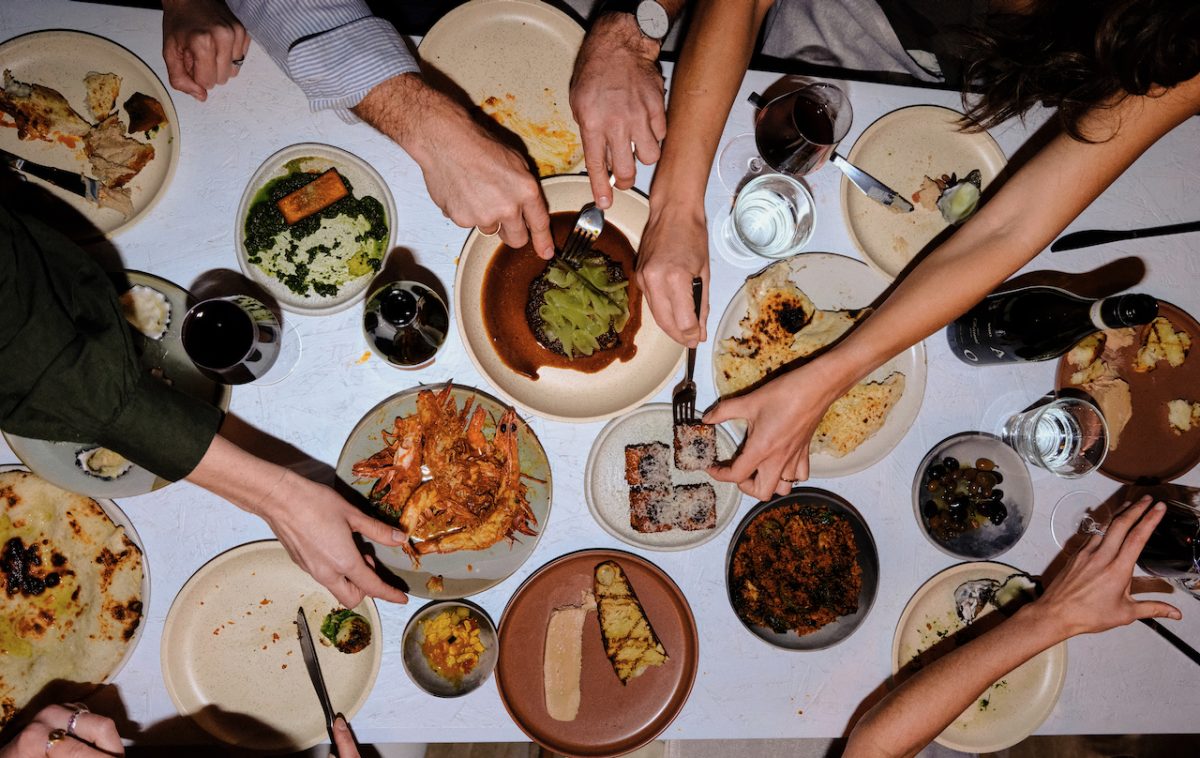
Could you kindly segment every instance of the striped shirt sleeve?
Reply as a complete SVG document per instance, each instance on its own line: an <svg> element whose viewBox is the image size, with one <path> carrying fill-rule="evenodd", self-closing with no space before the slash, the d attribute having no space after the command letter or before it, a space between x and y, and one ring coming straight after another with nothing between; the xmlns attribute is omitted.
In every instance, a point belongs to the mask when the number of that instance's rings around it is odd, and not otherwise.
<svg viewBox="0 0 1200 758"><path fill-rule="evenodd" d="M346 120L357 120L346 110L358 104L374 86L397 75L419 72L418 64L402 38L390 23L372 15L363 0L228 0L228 5L250 34L306 95L313 110L337 109Z"/></svg>

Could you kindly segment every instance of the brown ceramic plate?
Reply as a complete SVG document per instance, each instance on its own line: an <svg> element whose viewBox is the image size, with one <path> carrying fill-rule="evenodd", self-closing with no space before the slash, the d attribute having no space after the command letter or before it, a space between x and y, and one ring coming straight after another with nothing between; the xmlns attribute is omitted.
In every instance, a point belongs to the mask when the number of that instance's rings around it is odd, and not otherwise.
<svg viewBox="0 0 1200 758"><path fill-rule="evenodd" d="M1132 417L1120 436L1118 448L1109 452L1099 471L1115 480L1126 483L1152 484L1174 480L1191 470L1200 460L1200 428L1176 434L1168 424L1167 403L1178 398L1193 402L1200 401L1200 359L1197 354L1200 337L1200 324L1190 315L1175 305L1160 301L1159 315L1168 319L1178 331L1187 332L1193 343L1192 351L1181 367L1173 368L1163 360L1152 372L1138 373L1132 369L1132 364L1149 326L1137 327L1134 343L1118 352L1115 367L1120 377L1130 385L1132 400ZM1055 386L1060 390L1083 391L1070 383L1070 377L1077 369L1069 364L1064 356L1059 362Z"/></svg>
<svg viewBox="0 0 1200 758"><path fill-rule="evenodd" d="M530 738L549 750L575 756L613 756L627 753L648 743L665 730L682 708L692 690L698 664L698 636L690 606L677 585L657 566L633 554L609 549L591 549L565 555L538 569L516 592L502 615L499 631L499 660L495 677L501 698L514 721ZM615 560L625 572L669 658L665 665L651 669L622 686L604 651L596 613L589 613L583 627L581 688L582 696L579 713L574 721L557 721L547 713L543 692L543 662L547 624L553 608L579 603L583 591L591 588L594 567L605 560Z"/></svg>

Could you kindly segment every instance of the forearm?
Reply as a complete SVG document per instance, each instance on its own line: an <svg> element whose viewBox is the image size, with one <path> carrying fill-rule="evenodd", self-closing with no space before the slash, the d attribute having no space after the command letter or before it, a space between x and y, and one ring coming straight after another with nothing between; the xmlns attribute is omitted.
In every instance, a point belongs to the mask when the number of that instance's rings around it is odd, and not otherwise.
<svg viewBox="0 0 1200 758"><path fill-rule="evenodd" d="M884 756L911 756L918 752L950 724L992 684L1025 662L1068 637L1065 626L1049 611L1035 602L990 631L929 664L901 684L859 720L850 737L844 758L872 758Z"/></svg>
<svg viewBox="0 0 1200 758"><path fill-rule="evenodd" d="M661 212L670 206L703 216L703 200L713 159L731 107L745 73L764 17L771 4L768 0L703 0L696 5L688 36L672 78L667 116L668 132L651 195L652 212Z"/></svg>
<svg viewBox="0 0 1200 758"><path fill-rule="evenodd" d="M214 438L197 466L185 479L219 496L246 511L262 516L262 509L268 498L288 473L286 468L257 457L239 447L233 442L218 434Z"/></svg>

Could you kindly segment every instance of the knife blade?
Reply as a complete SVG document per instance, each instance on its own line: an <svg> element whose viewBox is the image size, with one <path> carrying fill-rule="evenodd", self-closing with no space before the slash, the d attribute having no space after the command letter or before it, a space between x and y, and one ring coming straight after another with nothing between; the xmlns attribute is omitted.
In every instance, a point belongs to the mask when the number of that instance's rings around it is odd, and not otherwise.
<svg viewBox="0 0 1200 758"><path fill-rule="evenodd" d="M35 163L13 153L0 149L0 159L19 172L37 177L55 186L99 204L100 184L98 180L79 173Z"/></svg>
<svg viewBox="0 0 1200 758"><path fill-rule="evenodd" d="M1200 221L1128 230L1088 230L1073 232L1060 237L1051 245L1050 250L1054 252L1071 250L1118 241L1180 233L1200 231Z"/></svg>
<svg viewBox="0 0 1200 758"><path fill-rule="evenodd" d="M915 206L901 195L869 174L850 163L835 151L831 158L831 162L841 170L848 180L872 200L905 213L912 212Z"/></svg>
<svg viewBox="0 0 1200 758"><path fill-rule="evenodd" d="M317 658L316 651L303 607L299 607L295 624L296 623L303 659L308 671L310 679L318 696L326 721L326 725L332 745L333 739L333 725L335 716L323 678Z"/></svg>

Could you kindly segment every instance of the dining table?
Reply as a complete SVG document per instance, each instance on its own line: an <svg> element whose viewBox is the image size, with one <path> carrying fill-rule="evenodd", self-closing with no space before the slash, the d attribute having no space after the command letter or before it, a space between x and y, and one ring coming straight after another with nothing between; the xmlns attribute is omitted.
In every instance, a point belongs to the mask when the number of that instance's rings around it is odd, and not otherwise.
<svg viewBox="0 0 1200 758"><path fill-rule="evenodd" d="M818 652L775 648L748 632L730 607L725 574L731 528L690 551L661 552L626 546L599 527L584 501L584 470L588 452L604 423L566 423L524 414L547 451L553 473L552 512L529 559L505 581L470 598L498 621L520 583L548 561L581 548L624 548L657 564L678 584L693 611L699 635L699 664L691 696L661 737L668 740L834 737L846 734L862 705L889 685L893 634L906 603L926 580L959 560L934 548L913 515L912 480L930 447L951 435L993 424L998 413L1019 411L1054 387L1056 361L973 368L954 357L941 330L925 340L928 373L921 412L890 454L860 473L806 483L836 493L859 509L874 536L880 564L877 597L863 624L845 641ZM111 239L126 269L149 272L188 288L221 271L236 271L237 209L248 180L268 156L295 142L324 142L356 154L380 172L396 200L396 255L438 279L453 302L457 260L468 233L445 217L427 194L420 168L403 150L365 123L348 123L331 110L313 112L300 90L255 42L235 78L211 91L205 103L171 89L178 120L180 157L169 185L149 214ZM397 370L370 352L362 333L362 304L330 315L284 315L303 347L293 373L279 384L235 386L229 411L263 448L251 450L289 462L306 475L328 477L350 432L363 414L387 397L420 384L453 383L491 390L468 357L455 324L433 363L417 370ZM160 655L162 632L173 599L190 576L213 557L240 544L273 537L266 523L192 484L180 482L141 496L118 499L143 541L152 580L140 643L110 689L134 726L123 735L135 744L206 742L199 729L155 727L181 723L164 684ZM1140 623L1069 640L1067 676L1056 706L1037 734L1184 733L1200 731L1194 708L1197 668L1181 654ZM403 668L400 635L422 601L413 597L407 605L380 601L382 665L373 689L352 724L364 743L526 741L491 683L459 699L436 698L415 687ZM1200 217L1200 119L1191 118L1153 145L1071 224L1070 229L1129 228L1181 222ZM59 0L9 0L0 5L0 39L44 29L75 29L106 37L136 54L166 83L160 11ZM1181 234L1038 256L1023 269L1084 273L1121 259L1140 258L1146 269L1137 289L1200 314L1200 234ZM1106 499L1121 485L1097 473L1069 480L1030 466L1035 498L1033 518L1023 539L997 560L1039 575L1060 555L1050 530L1050 510L1063 495L1082 490ZM835 82L847 92L855 113L842 152L878 117L907 105L930 104L962 109L958 92L849 80ZM804 250L862 258L849 236L841 205L841 173L827 165L804 179L815 201L815 229ZM755 267L738 267L713 253L707 331L712 336L726 304ZM721 145L753 129L754 108L746 98L780 78L776 72L753 70L746 75L725 126ZM1052 113L1039 109L989 130L1011 160ZM1183 619L1162 624L1194 647L1200 647L1200 603L1179 591L1161 596L1181 607ZM697 355L698 408L714 403L711 338ZM710 224L732 200L713 168L705 201ZM636 187L648 193L654 166L638 166ZM1200 471L1193 469L1175 481L1200 487ZM669 402L674 379L648 401ZM743 495L735 523L756 503ZM0 463L19 460L0 442ZM674 65L663 63L669 93Z"/></svg>

